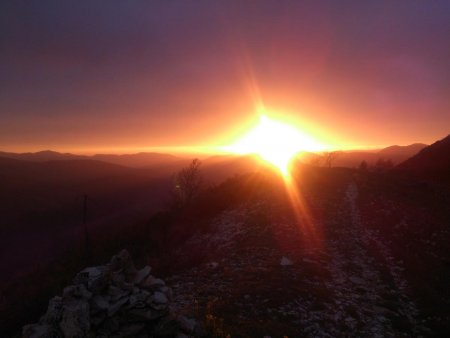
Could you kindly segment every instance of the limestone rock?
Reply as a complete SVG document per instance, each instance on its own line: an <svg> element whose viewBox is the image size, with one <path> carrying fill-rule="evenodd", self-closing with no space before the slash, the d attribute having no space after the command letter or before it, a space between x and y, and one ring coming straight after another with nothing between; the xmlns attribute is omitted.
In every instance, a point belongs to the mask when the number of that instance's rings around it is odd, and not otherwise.
<svg viewBox="0 0 450 338"><path fill-rule="evenodd" d="M170 308L170 301L172 297L172 289L165 285L164 281L151 275L151 268L147 266L138 271L127 251L123 250L119 254L115 255L107 265L87 268L78 273L73 280L73 284L64 288L62 297L57 296L51 299L45 314L37 324L23 326L22 337L27 338L103 338L112 337L116 338L185 337L189 335L204 336L195 321L174 314Z"/></svg>
<svg viewBox="0 0 450 338"><path fill-rule="evenodd" d="M139 284L147 277L148 277L151 271L151 267L147 266L142 269L138 271L132 283Z"/></svg>
<svg viewBox="0 0 450 338"><path fill-rule="evenodd" d="M62 316L62 298L57 296L53 298L49 301L49 303L48 308L46 313L42 319L44 322L51 323L56 323L60 321Z"/></svg>
<svg viewBox="0 0 450 338"><path fill-rule="evenodd" d="M22 332L22 337L25 338L45 338L58 337L58 335L53 332L52 333L52 328L51 326L46 324L41 325L35 324L37 325L27 325L23 327Z"/></svg>
<svg viewBox="0 0 450 338"><path fill-rule="evenodd" d="M115 314L120 310L122 306L128 302L128 298L127 297L123 297L114 303L109 306L107 310L109 318Z"/></svg>
<svg viewBox="0 0 450 338"><path fill-rule="evenodd" d="M282 257L280 261L280 265L283 266L289 266L293 265L293 263L290 259L286 257Z"/></svg>
<svg viewBox="0 0 450 338"><path fill-rule="evenodd" d="M89 305L87 301L82 300L82 301L73 302L65 304L64 303L62 317L61 321L59 325L63 333L65 338L73 338L86 337L90 329Z"/></svg>
<svg viewBox="0 0 450 338"><path fill-rule="evenodd" d="M158 291L154 293L153 297L152 297L154 302L160 304L165 304L169 301L168 300L164 293Z"/></svg>

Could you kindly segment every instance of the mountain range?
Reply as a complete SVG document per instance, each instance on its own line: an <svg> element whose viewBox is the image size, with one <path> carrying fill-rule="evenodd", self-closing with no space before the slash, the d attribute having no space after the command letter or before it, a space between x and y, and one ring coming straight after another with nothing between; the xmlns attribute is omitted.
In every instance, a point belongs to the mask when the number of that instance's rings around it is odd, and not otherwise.
<svg viewBox="0 0 450 338"><path fill-rule="evenodd" d="M92 160L105 162L133 168L166 168L173 167L173 169L179 168L188 163L188 159L166 153L144 152L133 154L96 154L91 156L66 153L61 153L49 150L32 153L30 152L24 153L0 152L0 157L26 161L39 162L69 160ZM346 167L356 167L364 160L370 165L375 164L377 160L381 159L390 160L395 164L401 163L412 156L416 154L428 145L420 143L416 143L411 145L403 146L396 145L376 150L346 151L341 151L333 163L333 166ZM214 164L216 167L219 163L230 162L239 162L242 157L234 155L221 155L208 157L204 161L205 164ZM303 155L307 163L313 158L317 157L317 154L311 153L307 153ZM241 162L237 167L242 167Z"/></svg>

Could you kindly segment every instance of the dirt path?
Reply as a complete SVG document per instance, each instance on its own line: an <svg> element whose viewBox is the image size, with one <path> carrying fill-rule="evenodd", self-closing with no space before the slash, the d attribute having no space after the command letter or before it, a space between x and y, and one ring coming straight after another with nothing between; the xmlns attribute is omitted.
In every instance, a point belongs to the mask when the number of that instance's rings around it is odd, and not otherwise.
<svg viewBox="0 0 450 338"><path fill-rule="evenodd" d="M415 319L418 313L416 306L408 296L408 283L402 276L403 268L401 262L397 262L390 253L387 245L381 241L377 233L367 228L361 218L357 202L358 196L358 189L356 183L349 183L341 207L336 207L338 227L333 225L334 233L327 246L331 256L329 268L332 278L328 285L334 292L336 306L334 319L336 324L343 323L354 332L354 336L391 337L418 335L420 330Z"/></svg>
<svg viewBox="0 0 450 338"><path fill-rule="evenodd" d="M323 218L315 220L317 229L323 229L323 247L307 247L300 225L294 219L283 222L246 222L253 208L236 209L222 214L217 220L218 224L211 233L196 237L196 247L203 249L205 257L215 248L222 253L210 257L209 263L197 266L167 280L176 293L175 303L179 309L188 308L192 311L200 306L211 307L211 299L219 299L212 307L211 313L222 321L232 337L255 337L284 335L292 337L420 337L425 332L417 322L417 308L408 295L408 284L403 275L402 262L396 261L390 253L389 243L384 243L378 233L366 227L358 206L358 189L355 183L351 183L335 198L333 206L326 198L321 201L331 207L322 207ZM290 264L281 264L285 256ZM181 253L193 252L191 247Z"/></svg>

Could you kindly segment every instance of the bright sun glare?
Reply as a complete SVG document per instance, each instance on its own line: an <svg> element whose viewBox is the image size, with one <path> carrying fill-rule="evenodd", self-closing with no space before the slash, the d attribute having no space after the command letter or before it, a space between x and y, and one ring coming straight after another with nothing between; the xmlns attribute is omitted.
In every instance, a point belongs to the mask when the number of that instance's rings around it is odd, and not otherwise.
<svg viewBox="0 0 450 338"><path fill-rule="evenodd" d="M269 118L265 116L261 116L259 123L251 130L234 144L225 148L232 152L242 154L258 154L264 160L277 167L283 175L288 175L289 171L289 164L291 160L298 152L303 150L310 151L315 151L323 149L321 145L308 136L303 133L293 126Z"/></svg>

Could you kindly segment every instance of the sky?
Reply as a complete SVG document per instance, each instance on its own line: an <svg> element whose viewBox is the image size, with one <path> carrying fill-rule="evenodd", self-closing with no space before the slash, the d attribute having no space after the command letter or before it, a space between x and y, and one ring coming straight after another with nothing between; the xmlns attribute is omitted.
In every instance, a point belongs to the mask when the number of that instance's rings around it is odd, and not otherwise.
<svg viewBox="0 0 450 338"><path fill-rule="evenodd" d="M339 148L388 146L394 144L431 143L450 134L450 1L429 1L176 1L95 1L18 1L0 1L0 150L21 151L49 149L81 152L103 150L128 152L153 147L217 146L227 144L250 128L264 107L265 114L292 124L326 144Z"/></svg>

